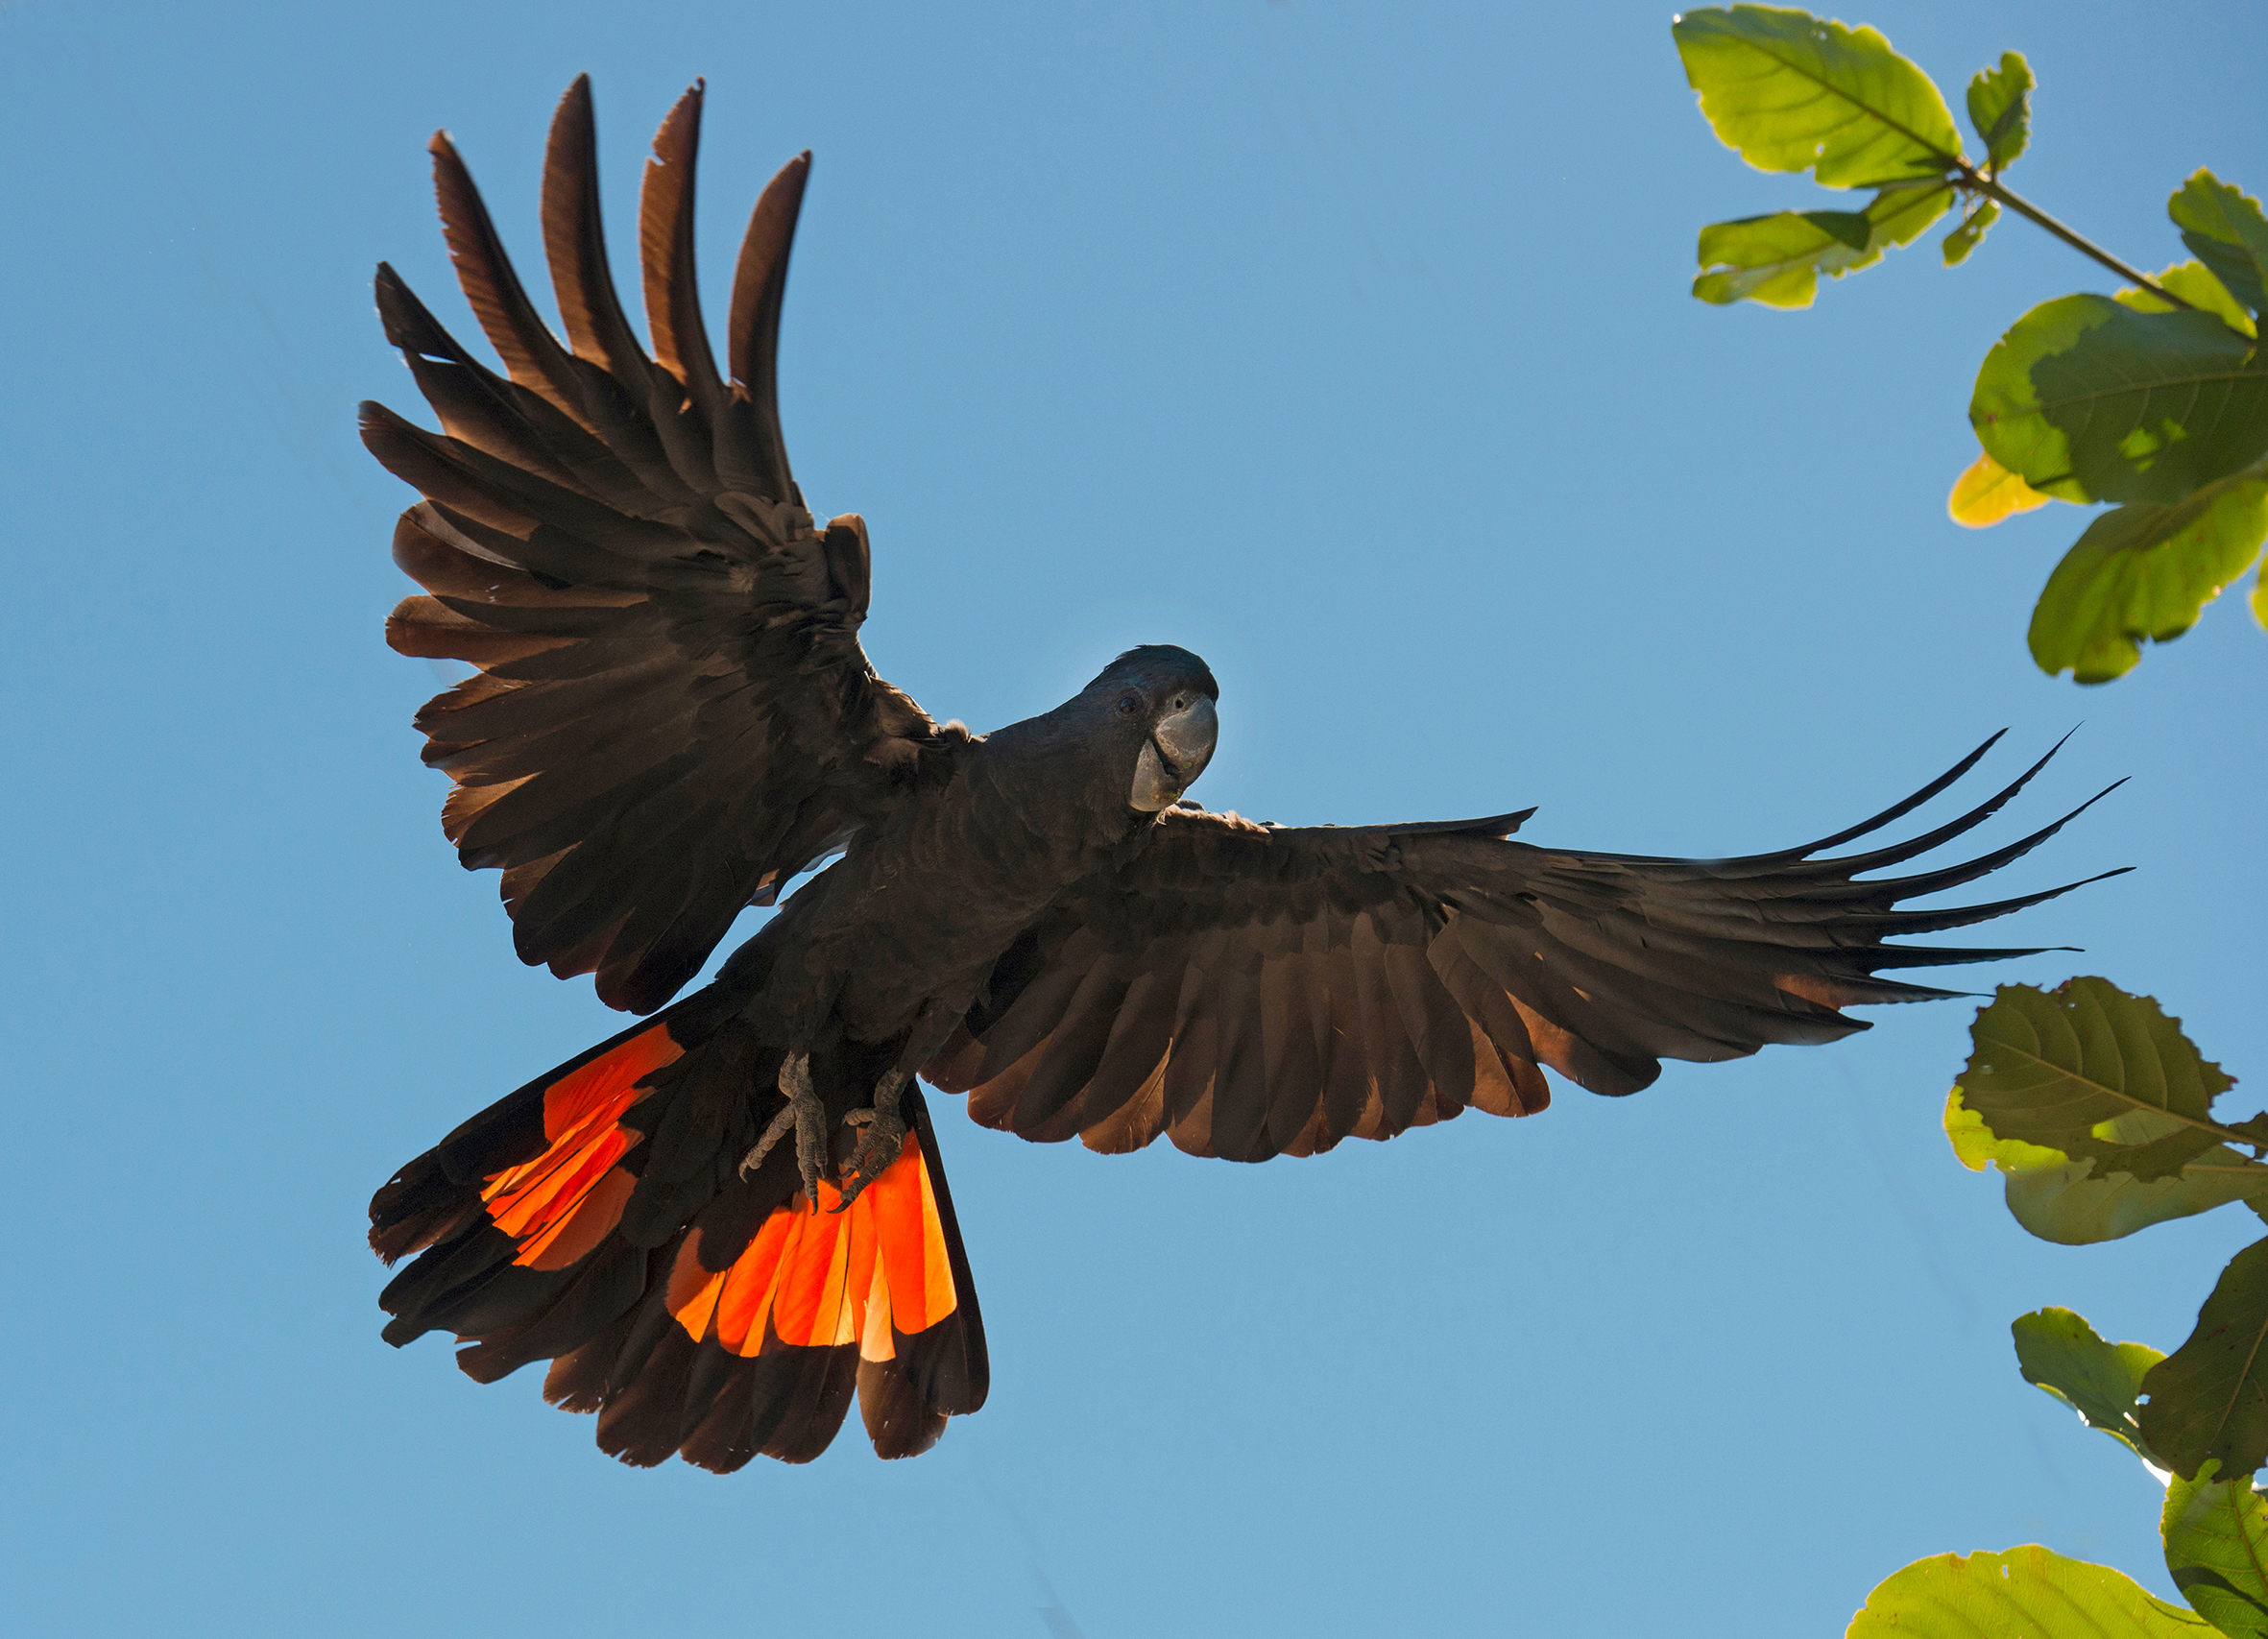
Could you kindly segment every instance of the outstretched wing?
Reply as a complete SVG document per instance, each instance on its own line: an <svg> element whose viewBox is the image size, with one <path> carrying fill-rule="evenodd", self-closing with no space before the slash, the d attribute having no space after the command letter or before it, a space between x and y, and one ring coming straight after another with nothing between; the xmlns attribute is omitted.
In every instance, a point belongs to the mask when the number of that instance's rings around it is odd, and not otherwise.
<svg viewBox="0 0 2268 1639"><path fill-rule="evenodd" d="M1381 1139L1478 1107L1505 1117L1537 1112L1550 1100L1540 1065L1598 1094L1630 1094L1655 1079L1663 1057L1710 1062L1751 1054L1768 1043L1821 1043L1868 1027L1839 1008L1956 994L1876 976L1879 971L1996 959L2035 951L1887 946L1884 939L1987 921L2082 884L1956 909L1898 911L1899 903L1972 881L2039 845L2074 815L1980 858L1905 878L1855 880L1937 848L1997 811L2047 759L1973 811L1908 843L1837 858L1811 857L1887 825L1954 783L1991 742L1937 781L1869 822L1799 849L1717 862L1550 851L1505 840L1527 814L1432 826L1282 829L1184 807L1168 811L1143 856L1059 905L998 962L987 994L925 1074L943 1090L968 1093L977 1121L1043 1143L1078 1136L1098 1151L1131 1151L1166 1133L1184 1151L1247 1161L1323 1151L1348 1136Z"/></svg>
<svg viewBox="0 0 2268 1639"><path fill-rule="evenodd" d="M786 265L809 156L784 166L756 206L734 278L726 381L711 357L694 281L691 205L702 88L689 90L659 131L640 200L639 236L653 358L640 349L615 293L600 229L590 86L580 78L563 99L550 134L543 190L543 233L567 346L541 323L515 275L468 173L445 134L432 143L441 213L463 290L509 373L502 378L471 358L383 264L376 284L381 318L446 432L427 433L374 403L363 406L363 438L375 456L427 497L401 517L394 557L430 593L403 601L386 629L398 652L470 662L479 672L420 711L426 759L456 781L443 821L467 868L498 868L521 959L566 976L591 971L609 1005L650 1012L694 975L736 915L875 820L929 757L960 738L875 674L856 636L869 605L869 556L863 522L849 516L817 530L790 475L775 400L776 340Z"/></svg>

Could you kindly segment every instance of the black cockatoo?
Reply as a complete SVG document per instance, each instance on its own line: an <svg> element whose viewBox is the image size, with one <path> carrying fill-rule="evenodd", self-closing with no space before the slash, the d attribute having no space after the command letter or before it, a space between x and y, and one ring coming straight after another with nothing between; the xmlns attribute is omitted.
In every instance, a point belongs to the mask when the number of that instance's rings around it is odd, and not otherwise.
<svg viewBox="0 0 2268 1639"><path fill-rule="evenodd" d="M1996 811L2027 776L1962 818L1894 848L1816 858L1901 816L1964 775L1984 750L1877 817L1807 847L1714 862L1560 852L1507 840L1526 814L1400 826L1282 828L1206 811L1184 797L1214 751L1218 687L1201 659L1170 645L1130 650L1064 705L983 736L934 719L873 671L857 636L869 605L870 543L856 515L816 525L791 475L775 399L776 332L808 156L790 160L760 196L737 261L720 374L695 291L691 232L700 87L670 111L646 169L638 225L650 356L618 303L601 234L590 89L578 80L552 124L542 195L543 230L567 343L539 321L454 148L433 139L441 216L466 296L506 370L487 370L381 265L378 308L445 432L364 406L369 449L424 496L399 518L394 558L422 587L387 624L396 650L478 668L419 713L426 761L453 779L443 826L467 868L498 868L519 952L645 1020L528 1083L403 1167L372 1201L372 1245L388 1261L420 1254L383 1291L393 1343L443 1327L478 1381L549 1359L546 1398L597 1415L600 1446L627 1461L736 1469L757 1453L807 1461L832 1441L855 1391L878 1452L911 1456L985 1399L988 1366L976 1295L917 1074L1000 1130L1122 1153L1165 1136L1189 1153L1244 1161L1315 1153L1460 1115L1530 1116L1550 1101L1543 1067L1596 1094L1635 1093L1668 1057L1711 1062L1864 1029L1840 1008L1948 995L1878 973L2030 953L1883 942L1989 919L2065 891L1913 913L1899 904L1984 877L2059 827L1971 860L1894 880L1855 880L1927 853ZM834 855L701 990L673 1002L739 913Z"/></svg>

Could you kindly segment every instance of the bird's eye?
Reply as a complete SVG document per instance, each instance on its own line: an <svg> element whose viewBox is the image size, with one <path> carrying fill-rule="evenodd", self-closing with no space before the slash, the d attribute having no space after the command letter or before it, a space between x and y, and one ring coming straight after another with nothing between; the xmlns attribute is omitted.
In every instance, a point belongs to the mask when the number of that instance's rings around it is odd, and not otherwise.
<svg viewBox="0 0 2268 1639"><path fill-rule="evenodd" d="M1139 701L1137 697L1130 694L1120 698L1116 704L1116 710L1121 715L1132 716L1139 711Z"/></svg>

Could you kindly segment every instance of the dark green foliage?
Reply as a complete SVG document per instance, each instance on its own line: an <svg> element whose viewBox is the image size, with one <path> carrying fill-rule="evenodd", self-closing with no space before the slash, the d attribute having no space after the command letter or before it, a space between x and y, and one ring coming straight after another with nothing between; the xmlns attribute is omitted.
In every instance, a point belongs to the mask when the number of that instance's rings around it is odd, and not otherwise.
<svg viewBox="0 0 2268 1639"><path fill-rule="evenodd" d="M2027 985L2004 985L1972 1024L1973 1053L1956 1088L1962 1104L1996 1138L2052 1148L2072 1159L2092 1158L2099 1177L2121 1172L2145 1180L2171 1177L2233 1132L2211 1120L2212 1103L2232 1080L2202 1056L2152 999L2129 996L2104 979L2080 976L2048 993Z"/></svg>
<svg viewBox="0 0 2268 1639"><path fill-rule="evenodd" d="M2147 1400L2137 1419L2145 1441L2175 1473L2193 1480L2207 1460L2218 1461L2222 1474L2249 1475L2268 1460L2268 1239L2241 1250L2228 1265L2201 1311L2195 1331L2180 1349L2151 1369L2141 1385Z"/></svg>
<svg viewBox="0 0 2268 1639"><path fill-rule="evenodd" d="M2176 1476L2169 1483L2161 1522L2166 1562L2174 1583L2196 1609L2232 1639L2261 1639L2268 1634L2268 1503L2247 1479L2218 1481L2216 1466L2208 1463L2192 1482Z"/></svg>

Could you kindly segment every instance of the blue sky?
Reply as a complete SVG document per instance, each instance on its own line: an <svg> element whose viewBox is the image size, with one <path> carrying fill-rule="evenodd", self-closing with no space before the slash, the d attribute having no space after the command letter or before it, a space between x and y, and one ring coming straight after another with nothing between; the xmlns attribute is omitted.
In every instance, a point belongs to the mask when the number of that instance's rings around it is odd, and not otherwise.
<svg viewBox="0 0 2268 1639"><path fill-rule="evenodd" d="M543 125L570 77L591 71L619 249L646 138L687 82L707 76L703 264L717 293L755 189L792 152L818 154L787 301L782 400L799 477L819 512L863 512L876 544L870 654L931 711L985 729L1049 707L1134 641L1192 646L1221 679L1222 747L1197 796L1285 823L1455 817L1537 804L1540 843L1705 856L1788 845L1871 813L2005 725L1995 776L2084 725L1996 841L2128 775L2133 783L2006 879L2011 893L2128 863L2140 871L2025 914L2023 942L2087 947L1985 971L1977 983L2094 972L2160 997L2251 1094L2268 1072L2259 991L2264 638L2232 600L2110 689L2044 679L2021 647L2030 600L2083 520L2062 506L1974 535L1944 518L1976 362L2024 306L2105 279L2018 222L1950 274L1925 242L1791 314L1705 308L1684 294L1701 224L1811 200L1808 183L1746 171L1698 117L1659 6L1212 4L167 6L18 0L0 8L0 209L8 226L0 511L9 542L5 990L12 1017L8 1499L0 1580L25 1632L379 1634L868 1627L919 1635L1833 1633L1877 1579L1918 1555L2037 1541L2165 1583L2148 1477L2016 1376L2006 1322L2046 1302L2170 1349L2253 1219L2234 1209L2096 1249L2030 1241L1938 1130L1970 1005L1893 1009L1849 1043L1669 1073L1628 1101L1566 1088L1540 1120L1458 1123L1267 1168L1028 1145L938 1112L996 1362L992 1403L919 1461L881 1465L851 1436L810 1469L622 1470L522 1377L477 1388L438 1342L383 1347L362 1215L371 1189L467 1114L616 1026L589 992L516 963L491 880L455 869L407 720L435 679L381 643L398 486L353 441L357 398L422 410L372 313L370 269L388 257L459 332L422 144L448 127L527 268ZM1879 3L1862 12L1950 87L2013 45L2039 70L2034 147L2011 183L2149 268L2179 253L2161 203L2194 166L2268 187L2250 7Z"/></svg>

